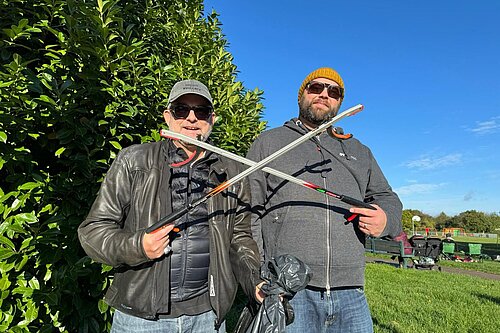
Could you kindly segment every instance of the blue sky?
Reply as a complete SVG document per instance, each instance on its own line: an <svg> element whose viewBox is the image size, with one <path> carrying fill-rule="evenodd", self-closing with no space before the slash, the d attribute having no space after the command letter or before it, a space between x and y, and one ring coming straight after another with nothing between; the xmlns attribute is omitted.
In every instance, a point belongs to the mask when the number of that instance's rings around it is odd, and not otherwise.
<svg viewBox="0 0 500 333"><path fill-rule="evenodd" d="M341 111L359 103L365 106L364 111L337 124L371 148L390 183L401 199L405 209L418 209L433 216L443 212L451 216L472 209L489 213L500 212L500 97L500 0L383 1L241 1L205 0L205 10L219 12L222 29L239 72L238 77L247 89L263 89L264 118L270 128L277 127L298 114L297 90L305 76L314 69L325 66L334 68L341 74L346 86L346 95Z"/></svg>

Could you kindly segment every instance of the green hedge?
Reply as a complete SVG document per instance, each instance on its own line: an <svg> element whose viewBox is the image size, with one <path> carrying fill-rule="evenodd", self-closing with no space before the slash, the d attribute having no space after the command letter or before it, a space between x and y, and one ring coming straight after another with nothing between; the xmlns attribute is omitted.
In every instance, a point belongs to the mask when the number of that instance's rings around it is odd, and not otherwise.
<svg viewBox="0 0 500 333"><path fill-rule="evenodd" d="M220 117L213 134L218 145L240 154L245 153L250 143L266 126L262 119L261 90L246 90L236 79L237 71L215 12L204 16L202 1L178 1L0 0L0 244L0 332L103 332L110 328L110 311L101 298L112 276L110 268L92 262L83 252L79 245L76 229L87 213L107 169L119 150L131 144L159 140L158 130L163 124L161 113L171 87L178 79L195 78L205 82L214 96L215 107Z"/></svg>

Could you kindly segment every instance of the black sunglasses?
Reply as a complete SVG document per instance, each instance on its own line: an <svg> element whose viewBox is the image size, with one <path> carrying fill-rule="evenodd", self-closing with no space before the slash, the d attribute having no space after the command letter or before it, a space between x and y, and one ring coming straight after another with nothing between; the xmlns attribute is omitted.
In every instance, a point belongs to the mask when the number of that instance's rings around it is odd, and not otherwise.
<svg viewBox="0 0 500 333"><path fill-rule="evenodd" d="M313 94L321 94L326 87L327 91L329 97L337 100L343 97L344 89L338 86L336 86L331 84L320 82L312 81L307 84L306 88L308 93Z"/></svg>
<svg viewBox="0 0 500 333"><path fill-rule="evenodd" d="M189 115L190 111L193 110L195 115L198 120L208 120L212 114L213 110L212 106L206 105L194 105L178 104L174 104L176 105L171 105L170 109L169 109L175 119L186 119Z"/></svg>

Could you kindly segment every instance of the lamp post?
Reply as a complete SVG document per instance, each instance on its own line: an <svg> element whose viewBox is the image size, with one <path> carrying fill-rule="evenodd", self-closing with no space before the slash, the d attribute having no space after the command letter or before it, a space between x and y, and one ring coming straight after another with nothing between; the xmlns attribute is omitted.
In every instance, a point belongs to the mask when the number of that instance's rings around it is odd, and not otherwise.
<svg viewBox="0 0 500 333"><path fill-rule="evenodd" d="M413 234L414 236L415 234L415 222L420 222L421 220L420 216L416 215L412 217Z"/></svg>

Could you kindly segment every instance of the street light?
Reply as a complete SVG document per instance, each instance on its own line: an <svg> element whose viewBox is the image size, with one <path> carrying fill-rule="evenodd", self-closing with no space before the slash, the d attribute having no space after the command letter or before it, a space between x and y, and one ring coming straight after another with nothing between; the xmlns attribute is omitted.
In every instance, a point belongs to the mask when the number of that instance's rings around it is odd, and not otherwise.
<svg viewBox="0 0 500 333"><path fill-rule="evenodd" d="M415 222L420 222L421 220L420 216L416 215L412 217L413 234L414 236L415 234Z"/></svg>

